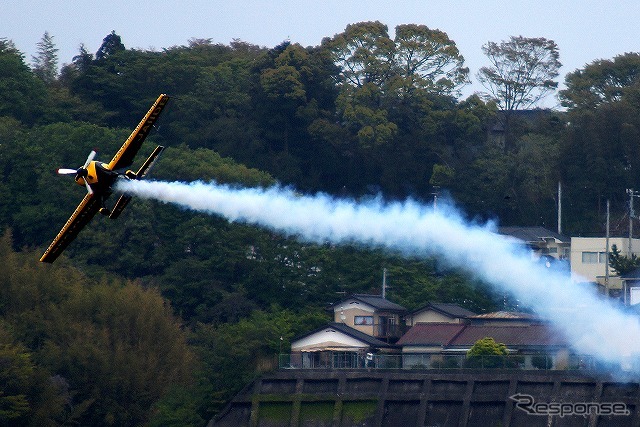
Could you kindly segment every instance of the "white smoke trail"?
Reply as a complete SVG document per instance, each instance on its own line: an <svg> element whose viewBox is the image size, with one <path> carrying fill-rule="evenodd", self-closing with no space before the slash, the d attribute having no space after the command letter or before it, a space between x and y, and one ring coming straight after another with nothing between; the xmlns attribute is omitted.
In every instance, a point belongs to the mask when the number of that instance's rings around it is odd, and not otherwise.
<svg viewBox="0 0 640 427"><path fill-rule="evenodd" d="M353 242L400 251L406 254L436 256L453 266L464 269L490 283L502 291L508 292L552 322L571 342L576 352L593 355L602 361L620 364L621 358L640 357L640 321L638 317L626 314L597 296L593 290L576 285L571 281L569 272L550 269L532 261L530 255L512 241L495 233L491 225L468 225L453 209L439 204L437 209L411 201L387 204L378 199L364 203L332 198L326 195L302 196L290 190L277 187L266 189L234 188L230 186L198 182L190 183L121 180L116 189L138 196L176 204L192 210L221 215L229 220L259 225L311 242L331 242L336 244Z"/></svg>

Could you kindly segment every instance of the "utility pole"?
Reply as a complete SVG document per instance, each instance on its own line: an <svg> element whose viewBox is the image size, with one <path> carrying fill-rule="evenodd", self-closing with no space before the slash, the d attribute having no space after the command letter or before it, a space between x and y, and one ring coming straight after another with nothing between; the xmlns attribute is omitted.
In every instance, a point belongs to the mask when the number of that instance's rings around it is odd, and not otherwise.
<svg viewBox="0 0 640 427"><path fill-rule="evenodd" d="M383 268L383 272L382 291L382 298L385 299L386 295L386 281L387 269L385 268Z"/></svg>
<svg viewBox="0 0 640 427"><path fill-rule="evenodd" d="M605 272L605 293L606 297L609 297L609 254L610 222L610 202L607 198L606 213L606 235Z"/></svg>
<svg viewBox="0 0 640 427"><path fill-rule="evenodd" d="M561 235L562 233L561 216L562 218L562 190L561 181L559 181L558 184L558 208L557 229L557 233Z"/></svg>
<svg viewBox="0 0 640 427"><path fill-rule="evenodd" d="M633 238L633 217L635 216L634 207L634 197L640 196L640 193L636 192L632 189L627 189L626 192L630 197L629 206L629 223L628 246L628 252L627 257L631 257L633 250L632 240Z"/></svg>

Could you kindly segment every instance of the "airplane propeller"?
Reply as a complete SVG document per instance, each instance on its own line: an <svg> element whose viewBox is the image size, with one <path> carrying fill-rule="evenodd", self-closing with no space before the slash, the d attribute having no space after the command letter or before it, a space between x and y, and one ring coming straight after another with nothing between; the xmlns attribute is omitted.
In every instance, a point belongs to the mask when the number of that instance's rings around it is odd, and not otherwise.
<svg viewBox="0 0 640 427"><path fill-rule="evenodd" d="M77 169L61 168L57 169L57 173L61 175L68 175L75 174L78 176L86 176L87 167L88 167L95 157L97 153L94 149L89 154L83 166ZM93 191L85 179L85 185L89 194L93 194Z"/></svg>
<svg viewBox="0 0 640 427"><path fill-rule="evenodd" d="M57 171L58 174L62 175L66 175L75 174L79 171L75 170L77 169L60 168Z"/></svg>

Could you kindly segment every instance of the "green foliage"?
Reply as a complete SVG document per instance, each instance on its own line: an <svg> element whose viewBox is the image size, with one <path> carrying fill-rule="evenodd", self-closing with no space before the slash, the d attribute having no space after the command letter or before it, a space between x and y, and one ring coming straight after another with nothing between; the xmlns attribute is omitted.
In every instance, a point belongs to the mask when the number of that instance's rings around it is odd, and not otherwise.
<svg viewBox="0 0 640 427"><path fill-rule="evenodd" d="M467 353L467 359L465 362L465 367L472 368L502 368L507 367L507 361L506 357L508 353L505 344L496 342L493 338L488 337L477 340Z"/></svg>
<svg viewBox="0 0 640 427"><path fill-rule="evenodd" d="M630 272L634 271L640 267L640 260L636 255L632 253L630 257L622 256L620 251L615 244L611 247L611 252L609 255L609 266L614 270L617 275L623 275Z"/></svg>
<svg viewBox="0 0 640 427"><path fill-rule="evenodd" d="M0 116L14 117L24 123L31 124L37 122L43 113L41 108L45 99L44 83L33 74L24 60L22 53L17 50L12 43L0 38Z"/></svg>
<svg viewBox="0 0 640 427"><path fill-rule="evenodd" d="M129 49L115 31L106 36L95 56L83 47L53 80L28 67L11 41L0 39L0 226L14 230L0 245L0 340L12 394L0 407L19 424L102 424L201 425L255 374L271 367L274 354L288 347L292 337L329 320L322 309L348 292L380 292L382 268L388 270L389 298L413 310L430 301L454 302L479 313L495 309L498 299L487 286L429 259L414 259L357 246L310 245L273 233L149 201L133 200L116 223L96 217L52 268L38 268L36 260L84 194L84 189L53 173L56 167L78 167L96 146L101 160L108 160L159 93L169 93L172 101L140 154L147 154L155 143L169 147L152 172L153 178L174 181L214 180L225 184L248 186L290 185L304 192L322 192L357 199L379 193L389 200L411 198L430 202L436 185L440 196L449 194L471 218L496 220L502 225L555 225L558 181L563 181L564 232L587 235L602 231L604 200L611 199L614 217L623 214L626 188L640 188L640 100L637 73L638 55L630 54L595 62L569 75L562 97L568 112L537 111L511 115L507 128L499 109L529 103L555 85L557 48L551 40L515 38L486 52L508 68L521 59L543 79L524 82L515 98L485 102L475 95L461 101L455 97L468 75L462 54L445 32L414 24L398 25L393 40L382 22L360 22L310 48L289 41L269 49L236 40L226 46L202 38L158 51ZM42 40L42 71L56 53L51 37ZM535 69L532 58L548 60L546 70Z"/></svg>
<svg viewBox="0 0 640 427"><path fill-rule="evenodd" d="M235 323L222 324L216 327L208 324L198 324L191 339L204 363L200 376L203 381L201 385L208 393L202 395L201 412L210 416L222 408L225 402L258 374L274 368L277 363L276 356L279 352L286 352L290 347L291 339L297 335L320 326L328 321L327 315L319 310L308 310L298 313L273 306L269 312L255 310L250 316Z"/></svg>
<svg viewBox="0 0 640 427"><path fill-rule="evenodd" d="M568 74L565 79L567 88L559 93L563 106L568 107L571 111L578 110L594 110L603 105L621 102L633 102L637 105L640 86L640 54L631 52L615 56L613 59L598 59L580 69Z"/></svg>
<svg viewBox="0 0 640 427"><path fill-rule="evenodd" d="M10 234L6 233L0 244L0 257L2 268L0 286L1 306L0 350L10 369L0 373L6 380L5 396L0 417L40 421L42 426L55 420L86 425L138 425L149 418L152 406L173 386L189 384L194 357L188 348L181 326L157 291L131 283L107 282L94 283L80 272L64 265L48 266L34 264L34 253L17 254L11 249ZM8 330L20 344L14 344L7 334Z"/></svg>
<svg viewBox="0 0 640 427"><path fill-rule="evenodd" d="M507 349L504 343L497 343L492 337L488 337L477 340L467 353L467 357L480 356L502 356L507 355Z"/></svg>
<svg viewBox="0 0 640 427"><path fill-rule="evenodd" d="M491 97L504 112L533 107L537 102L552 92L559 84L553 80L559 75L560 64L558 45L552 40L541 38L529 38L521 36L511 36L508 41L497 42L488 42L481 48L491 63L491 67L482 67L478 74L479 80L488 90Z"/></svg>
<svg viewBox="0 0 640 427"><path fill-rule="evenodd" d="M431 29L424 25L406 24L395 27L395 61L399 76L404 80L403 85L408 92L421 88L433 93L447 94L454 93L462 85L468 81L469 69L464 67L464 58L460 53L454 41L450 39L446 33L437 29Z"/></svg>
<svg viewBox="0 0 640 427"><path fill-rule="evenodd" d="M46 31L38 45L38 55L33 58L33 72L47 84L51 84L55 82L58 74L58 64L57 49L53 41L53 37Z"/></svg>

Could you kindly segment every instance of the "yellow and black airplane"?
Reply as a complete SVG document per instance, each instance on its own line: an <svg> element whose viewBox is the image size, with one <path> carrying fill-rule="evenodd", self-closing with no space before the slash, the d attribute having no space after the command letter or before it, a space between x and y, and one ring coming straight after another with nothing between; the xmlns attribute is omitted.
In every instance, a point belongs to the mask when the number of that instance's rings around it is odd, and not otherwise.
<svg viewBox="0 0 640 427"><path fill-rule="evenodd" d="M106 208L105 201L112 193L112 188L118 178L123 177L127 179L143 179L165 147L158 146L146 160L137 172L129 171L121 172L132 164L135 157L169 99L167 95L161 94L141 121L109 163L104 163L94 160L96 152L92 151L83 166L77 169L58 169L58 174L75 174L75 182L86 187L88 192L40 259L41 262L52 263L75 238L84 226L99 212L113 219L117 218L130 200L130 196L122 194L111 210Z"/></svg>

